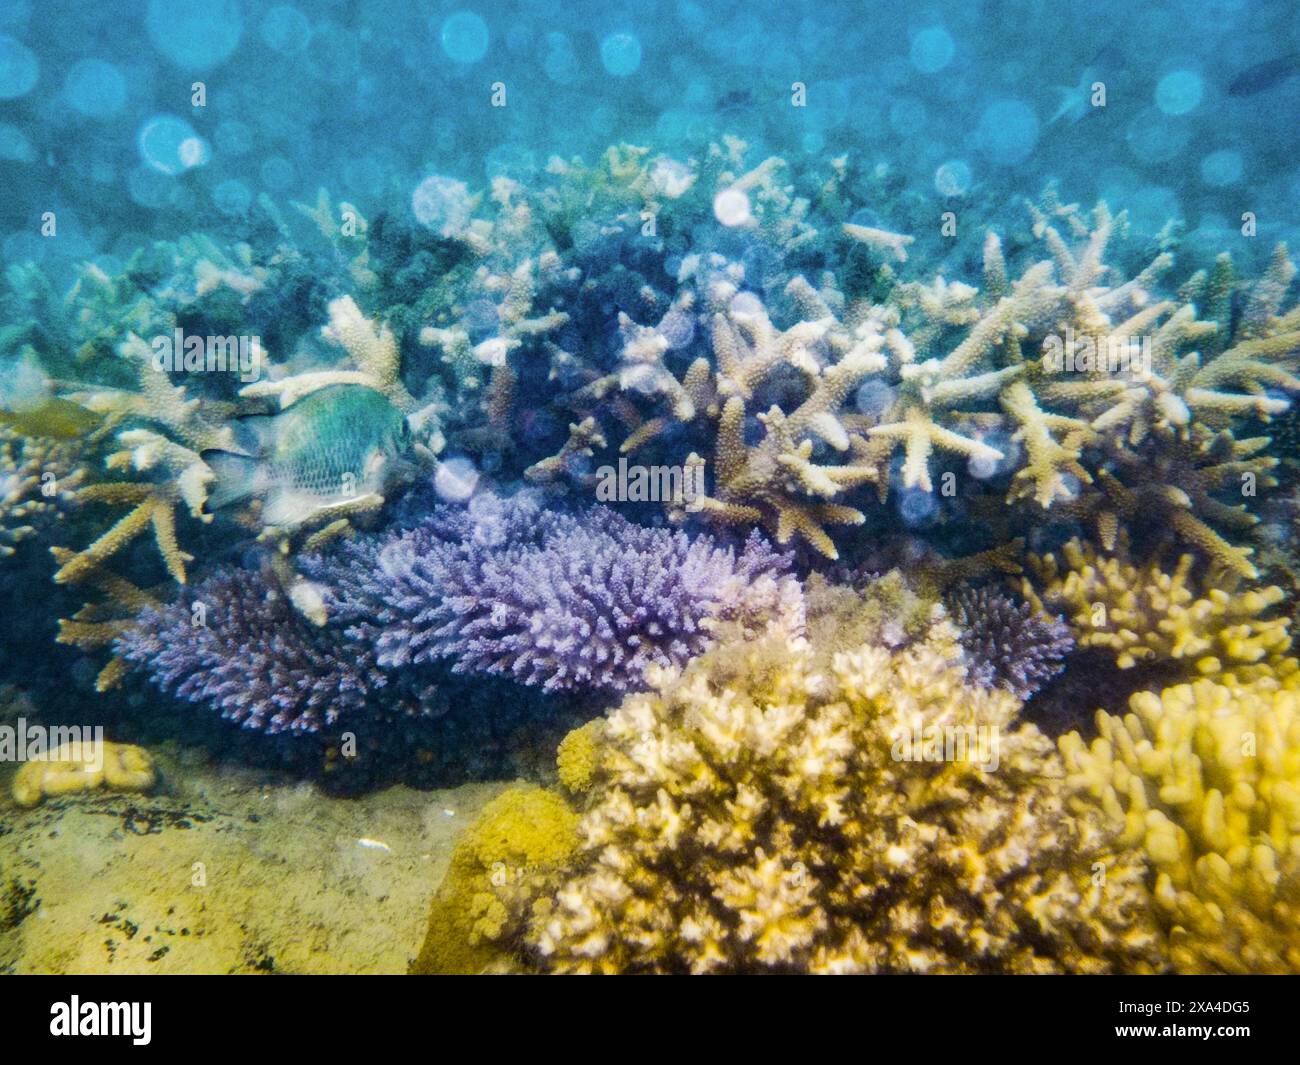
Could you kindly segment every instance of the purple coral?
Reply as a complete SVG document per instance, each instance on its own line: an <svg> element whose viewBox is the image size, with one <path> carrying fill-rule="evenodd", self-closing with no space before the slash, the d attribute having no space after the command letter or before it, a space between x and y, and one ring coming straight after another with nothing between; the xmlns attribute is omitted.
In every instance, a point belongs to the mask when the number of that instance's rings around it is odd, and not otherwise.
<svg viewBox="0 0 1300 1065"><path fill-rule="evenodd" d="M526 495L512 499L480 497L472 508L439 507L420 525L388 537L344 545L338 555L304 560L306 572L334 591L330 612L373 649L377 662L386 670L448 658L456 672L497 674L547 691L597 689L621 692L640 688L648 665L677 666L709 646L711 622L761 611L750 589L763 587L769 594L784 581L791 562L755 533L739 554L708 537L634 525L607 507L595 507L579 514L545 512Z"/></svg>
<svg viewBox="0 0 1300 1065"><path fill-rule="evenodd" d="M1074 648L1075 642L1063 620L1036 613L1028 603L1020 602L999 591L981 588L963 590L950 597L949 604L953 618L961 628L960 641L966 655L969 680L983 687L1002 687L1024 702L1065 669L1064 659Z"/></svg>
<svg viewBox="0 0 1300 1065"><path fill-rule="evenodd" d="M299 614L275 582L254 571L232 570L219 573L185 592L177 601L158 609L145 609L131 628L116 640L115 649L121 657L143 671L156 686L188 701L204 705L245 727L269 732L316 732L335 725L346 715L370 708L372 698L383 689L385 711L429 712L431 690L417 695L409 682L392 686L366 647L354 645L338 628L318 628Z"/></svg>

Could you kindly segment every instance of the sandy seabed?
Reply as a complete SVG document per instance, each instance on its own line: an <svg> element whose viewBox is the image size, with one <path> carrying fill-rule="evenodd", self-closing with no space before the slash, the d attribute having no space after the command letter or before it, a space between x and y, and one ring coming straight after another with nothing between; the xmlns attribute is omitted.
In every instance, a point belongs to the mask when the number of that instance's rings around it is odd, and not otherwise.
<svg viewBox="0 0 1300 1065"><path fill-rule="evenodd" d="M356 798L332 798L313 786L260 772L208 764L198 753L169 748L151 750L163 776L152 795L97 793L50 801L29 810L9 800L9 771L0 773L0 973L404 973L422 941L430 899L446 869L456 836L505 783L475 783L444 791L418 791L399 786Z"/></svg>

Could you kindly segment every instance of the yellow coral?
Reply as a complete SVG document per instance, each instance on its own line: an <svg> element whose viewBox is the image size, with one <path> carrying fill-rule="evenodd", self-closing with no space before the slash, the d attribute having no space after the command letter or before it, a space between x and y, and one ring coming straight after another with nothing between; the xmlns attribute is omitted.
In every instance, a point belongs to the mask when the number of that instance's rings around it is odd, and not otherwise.
<svg viewBox="0 0 1300 1065"><path fill-rule="evenodd" d="M62 744L43 759L26 762L19 770L12 783L12 794L15 801L22 806L34 806L47 797L56 797L105 787L119 791L146 791L154 786L156 775L151 757L145 749L132 745L107 742L98 745L75 742Z"/></svg>
<svg viewBox="0 0 1300 1065"><path fill-rule="evenodd" d="M1186 973L1300 972L1300 691L1261 682L1245 686L1213 680L1200 680L1155 693L1141 692L1131 697L1131 713L1121 718L1098 713L1098 736L1089 747L1076 733L1061 738L1076 810L1089 816L1100 812L1120 834L1120 842L1148 862L1150 883L1174 967Z"/></svg>
<svg viewBox="0 0 1300 1065"><path fill-rule="evenodd" d="M1123 544L1115 555L1101 556L1091 545L1075 540L1067 543L1060 554L1029 558L1036 580L1024 580L1023 590L1035 607L1056 614L1065 613L1080 646L1109 648L1122 670L1145 662L1186 661L1189 677L1228 674L1243 680L1288 673L1296 667L1286 655L1290 648L1289 619L1268 615L1285 597L1280 587L1242 590L1213 587L1200 596L1192 579L1193 558L1184 554L1170 573L1153 560L1139 567L1129 560Z"/></svg>
<svg viewBox="0 0 1300 1065"><path fill-rule="evenodd" d="M967 688L952 627L938 621L925 639L899 652L869 642L831 653L801 639L725 643L676 674L658 674L654 691L629 697L602 728L599 767L578 832L582 843L563 881L533 894L524 937L535 965L564 972L690 971L967 972L1131 971L1161 966L1135 860L1108 858L1100 815L1071 817L1063 810L1060 763L1047 738L1017 720L1018 704L1008 694Z"/></svg>
<svg viewBox="0 0 1300 1065"><path fill-rule="evenodd" d="M547 890L556 870L577 846L577 816L560 796L535 786L521 785L509 789L490 802L458 841L449 869L433 901L425 941L411 971L418 974L476 974L493 966L508 965L523 907L521 899Z"/></svg>
<svg viewBox="0 0 1300 1065"><path fill-rule="evenodd" d="M567 733L557 749L556 765L561 784L571 793L585 792L591 787L598 764L599 740L604 721L601 717Z"/></svg>

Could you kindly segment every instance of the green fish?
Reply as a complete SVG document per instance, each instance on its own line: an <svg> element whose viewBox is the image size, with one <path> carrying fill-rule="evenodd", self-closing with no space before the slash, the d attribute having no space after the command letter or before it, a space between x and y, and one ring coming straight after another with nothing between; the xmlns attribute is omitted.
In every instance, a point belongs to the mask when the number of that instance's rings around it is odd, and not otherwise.
<svg viewBox="0 0 1300 1065"><path fill-rule="evenodd" d="M48 397L34 407L17 410L0 410L0 425L6 426L27 437L46 437L65 440L78 438L86 435L102 423L101 417L72 401L58 397Z"/></svg>
<svg viewBox="0 0 1300 1065"><path fill-rule="evenodd" d="M407 457L412 447L412 434L405 417L384 395L366 386L342 384L325 387L304 397L276 415L245 417L236 423L237 436L249 444L250 455L208 448L200 455L218 478L207 505L214 511L254 496L263 500L262 521L267 526L299 526L318 511L374 493L383 494L387 487L410 474L414 467Z"/></svg>

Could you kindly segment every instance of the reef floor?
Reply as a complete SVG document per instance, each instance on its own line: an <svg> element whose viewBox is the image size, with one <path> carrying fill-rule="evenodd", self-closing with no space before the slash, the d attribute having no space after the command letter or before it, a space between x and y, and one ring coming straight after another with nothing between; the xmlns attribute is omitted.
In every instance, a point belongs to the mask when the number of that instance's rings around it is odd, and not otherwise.
<svg viewBox="0 0 1300 1065"><path fill-rule="evenodd" d="M150 795L96 793L58 799L25 810L9 799L9 771L0 775L0 973L404 973L421 945L431 898L446 869L456 836L506 783L475 783L444 791L418 791L399 786L355 798L332 798L310 784L260 771L213 763L200 751L170 745L150 749L161 772L160 784Z"/></svg>

